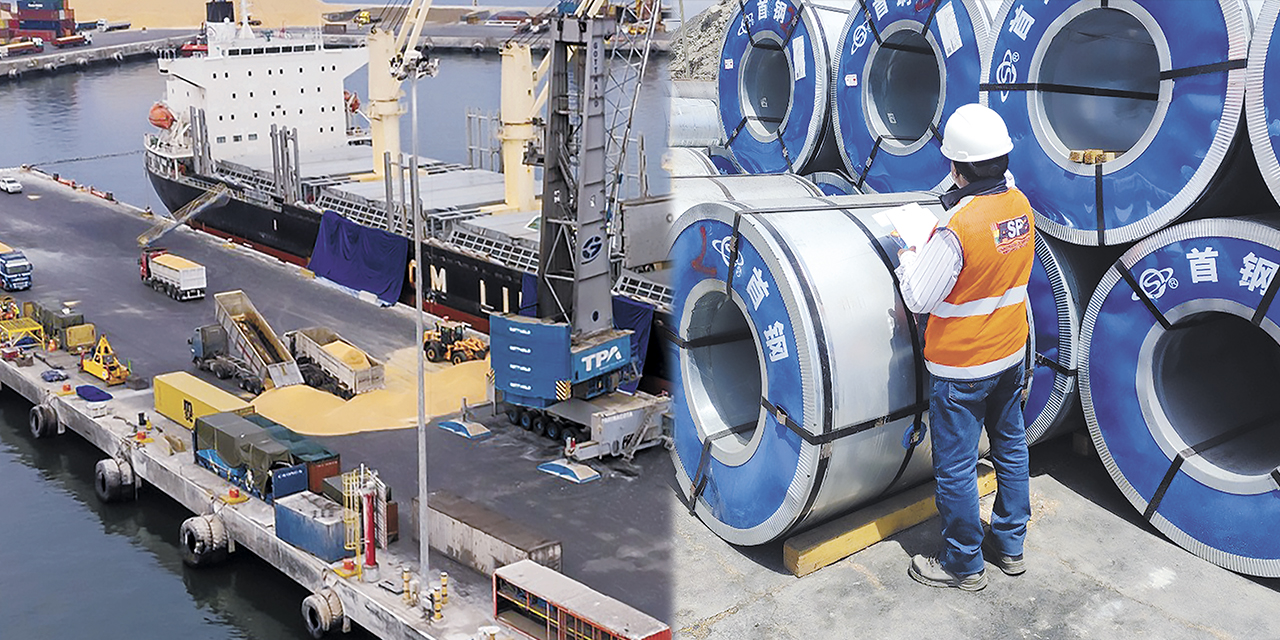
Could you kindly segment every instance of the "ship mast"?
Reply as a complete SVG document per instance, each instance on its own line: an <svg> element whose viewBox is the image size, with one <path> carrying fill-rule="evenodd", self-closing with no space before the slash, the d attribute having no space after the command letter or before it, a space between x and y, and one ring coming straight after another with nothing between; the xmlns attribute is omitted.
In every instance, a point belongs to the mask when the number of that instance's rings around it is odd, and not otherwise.
<svg viewBox="0 0 1280 640"><path fill-rule="evenodd" d="M431 0L412 0L398 34L374 27L367 38L370 58L368 74L369 80L368 94L370 103L368 113L371 123L371 136L374 156L373 163L375 176L384 177L384 159L389 152L393 163L399 163L401 153L400 118L405 112L399 100L404 95L400 88L403 81L416 71L422 57L416 46L421 35ZM428 75L434 75L434 70L428 66Z"/></svg>

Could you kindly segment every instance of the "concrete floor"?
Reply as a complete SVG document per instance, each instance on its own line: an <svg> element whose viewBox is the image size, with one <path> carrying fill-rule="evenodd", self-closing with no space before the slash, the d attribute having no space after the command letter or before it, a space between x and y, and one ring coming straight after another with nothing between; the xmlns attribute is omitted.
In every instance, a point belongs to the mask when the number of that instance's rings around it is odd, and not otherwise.
<svg viewBox="0 0 1280 640"><path fill-rule="evenodd" d="M911 554L935 552L939 543L937 517L804 578L795 578L783 568L781 543L750 549L735 548L721 541L695 518L674 516L675 627L680 638L771 639L832 637L867 638L1091 638L1230 639L1280 638L1280 579L1252 579L1226 571L1179 548L1145 523L1113 484L1098 459L1072 454L1069 435L1031 448L1033 514L1026 545L1027 573L1011 578L988 564L989 587L976 593L926 587L911 580L906 572Z"/></svg>
<svg viewBox="0 0 1280 640"><path fill-rule="evenodd" d="M670 620L670 524L664 504L670 494L665 482L671 474L669 457L661 449L642 452L633 463L617 461L598 466L603 479L579 487L536 470L537 464L560 457L555 445L490 418L496 436L476 444L435 428L429 430L430 486L482 503L563 542L563 573L660 619ZM18 177L27 190L21 195L0 194L0 241L22 249L35 266L33 289L15 294L18 299L77 301L76 307L107 334L120 357L131 362L135 373L145 377L176 370L192 370L186 341L194 327L213 322L213 298L179 304L139 283L135 237L151 225L126 206L107 206L102 200L30 174L0 172ZM329 326L379 359L413 342L414 323L410 308L379 308L302 276L297 268L184 227L166 236L160 244L207 267L208 293L242 288L277 332L313 325ZM417 494L416 431L400 430L324 439L343 456L344 469L363 462L380 471L401 506L401 528L407 532L409 500ZM406 535L392 548L403 556L416 557L416 546ZM474 575L475 590L484 589L483 577Z"/></svg>

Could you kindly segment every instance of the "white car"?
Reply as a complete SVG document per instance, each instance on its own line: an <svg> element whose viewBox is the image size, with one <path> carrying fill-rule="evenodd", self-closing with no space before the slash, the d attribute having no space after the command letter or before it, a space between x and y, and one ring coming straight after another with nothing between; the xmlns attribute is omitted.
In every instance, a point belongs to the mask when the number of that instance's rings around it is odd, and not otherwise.
<svg viewBox="0 0 1280 640"><path fill-rule="evenodd" d="M20 182L12 178L7 177L3 178L0 178L0 188L11 194L22 193L23 188Z"/></svg>

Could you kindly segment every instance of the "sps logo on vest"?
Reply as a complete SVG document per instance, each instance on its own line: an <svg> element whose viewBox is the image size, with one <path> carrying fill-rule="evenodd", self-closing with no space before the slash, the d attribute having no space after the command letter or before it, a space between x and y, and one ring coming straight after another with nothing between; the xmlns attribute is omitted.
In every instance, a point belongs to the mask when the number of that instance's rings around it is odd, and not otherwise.
<svg viewBox="0 0 1280 640"><path fill-rule="evenodd" d="M599 370L612 363L623 361L624 357L621 351L616 344L606 349L582 356L581 360L587 373L595 370Z"/></svg>

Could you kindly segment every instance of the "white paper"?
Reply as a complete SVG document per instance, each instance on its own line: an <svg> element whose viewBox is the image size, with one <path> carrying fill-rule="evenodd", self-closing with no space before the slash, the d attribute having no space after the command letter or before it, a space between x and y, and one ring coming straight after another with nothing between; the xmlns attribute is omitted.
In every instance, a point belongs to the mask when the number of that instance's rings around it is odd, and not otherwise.
<svg viewBox="0 0 1280 640"><path fill-rule="evenodd" d="M938 10L935 20L938 25L939 32L946 57L950 57L954 52L962 48L963 44L954 8L951 2L947 4Z"/></svg>
<svg viewBox="0 0 1280 640"><path fill-rule="evenodd" d="M792 41L792 61L794 69L794 80L802 80L806 75L804 35L797 35Z"/></svg>
<svg viewBox="0 0 1280 640"><path fill-rule="evenodd" d="M844 77L844 85L847 87L856 87L858 84L858 78L857 74L846 74Z"/></svg>
<svg viewBox="0 0 1280 640"><path fill-rule="evenodd" d="M903 241L906 247L921 249L930 237L937 225L938 219L931 213L915 203L909 203L884 212Z"/></svg>

